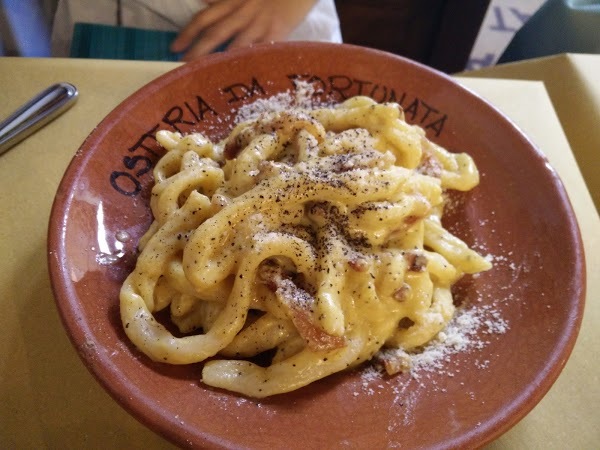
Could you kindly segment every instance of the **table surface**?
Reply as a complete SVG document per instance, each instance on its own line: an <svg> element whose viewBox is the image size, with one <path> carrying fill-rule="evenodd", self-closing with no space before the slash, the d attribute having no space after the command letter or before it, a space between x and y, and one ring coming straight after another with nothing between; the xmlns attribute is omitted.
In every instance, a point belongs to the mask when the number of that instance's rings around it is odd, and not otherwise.
<svg viewBox="0 0 600 450"><path fill-rule="evenodd" d="M0 117L7 116L30 97L55 82L66 81L75 84L81 93L76 105L61 117L0 157L0 268L0 330L0 448L169 448L170 444L140 424L111 399L82 364L67 337L55 307L46 265L46 234L50 210L56 188L75 151L98 122L122 100L146 83L178 64L123 61L0 58ZM510 117L540 147L563 180L577 216L585 244L588 279L586 310L577 344L561 376L540 403L519 424L487 447L491 449L520 448L596 448L600 440L600 393L599 372L600 328L595 326L600 320L600 219L576 161L544 83L540 82L459 77L459 82L481 95Z"/></svg>
<svg viewBox="0 0 600 450"><path fill-rule="evenodd" d="M588 187L598 211L600 211L600 179L597 175L600 171L600 128L598 124L600 120L600 56L584 54L561 54L515 63L505 64L465 73L468 77L496 78L543 81L548 94Z"/></svg>

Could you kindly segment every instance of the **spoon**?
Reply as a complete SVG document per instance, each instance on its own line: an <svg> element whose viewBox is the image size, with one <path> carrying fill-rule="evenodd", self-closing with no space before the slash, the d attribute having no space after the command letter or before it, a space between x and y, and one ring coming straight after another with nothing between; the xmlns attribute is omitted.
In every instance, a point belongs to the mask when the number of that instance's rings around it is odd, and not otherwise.
<svg viewBox="0 0 600 450"><path fill-rule="evenodd" d="M0 155L56 118L72 106L79 95L76 87L69 83L62 82L53 85L38 94L17 110L6 119L0 123Z"/></svg>

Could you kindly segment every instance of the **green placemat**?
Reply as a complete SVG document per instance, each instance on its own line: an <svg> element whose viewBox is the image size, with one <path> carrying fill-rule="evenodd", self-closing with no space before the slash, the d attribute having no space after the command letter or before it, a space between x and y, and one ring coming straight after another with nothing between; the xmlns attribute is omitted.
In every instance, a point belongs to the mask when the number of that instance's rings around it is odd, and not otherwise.
<svg viewBox="0 0 600 450"><path fill-rule="evenodd" d="M181 58L181 54L172 53L169 49L170 43L176 38L177 32L151 30L145 29L86 23L75 23L73 37L70 52L70 57L84 58L167 61L177 61Z"/></svg>

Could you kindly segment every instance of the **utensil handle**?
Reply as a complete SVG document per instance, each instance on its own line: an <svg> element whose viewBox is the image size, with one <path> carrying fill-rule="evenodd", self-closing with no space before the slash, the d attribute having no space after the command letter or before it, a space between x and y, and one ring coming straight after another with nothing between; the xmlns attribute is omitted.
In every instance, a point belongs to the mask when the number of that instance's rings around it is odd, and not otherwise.
<svg viewBox="0 0 600 450"><path fill-rule="evenodd" d="M61 82L53 85L41 92L17 110L6 119L0 123L0 155L57 117L72 106L78 95L76 87L71 84L65 82Z"/></svg>

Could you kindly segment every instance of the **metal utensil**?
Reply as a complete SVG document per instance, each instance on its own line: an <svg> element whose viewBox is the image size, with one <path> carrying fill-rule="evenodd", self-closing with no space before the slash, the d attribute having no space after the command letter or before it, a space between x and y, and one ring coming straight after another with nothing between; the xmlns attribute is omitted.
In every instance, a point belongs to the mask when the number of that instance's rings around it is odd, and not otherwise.
<svg viewBox="0 0 600 450"><path fill-rule="evenodd" d="M61 82L53 85L38 94L12 114L6 119L0 123L0 155L21 141L35 132L60 115L73 105L79 93L74 85L65 82Z"/></svg>

